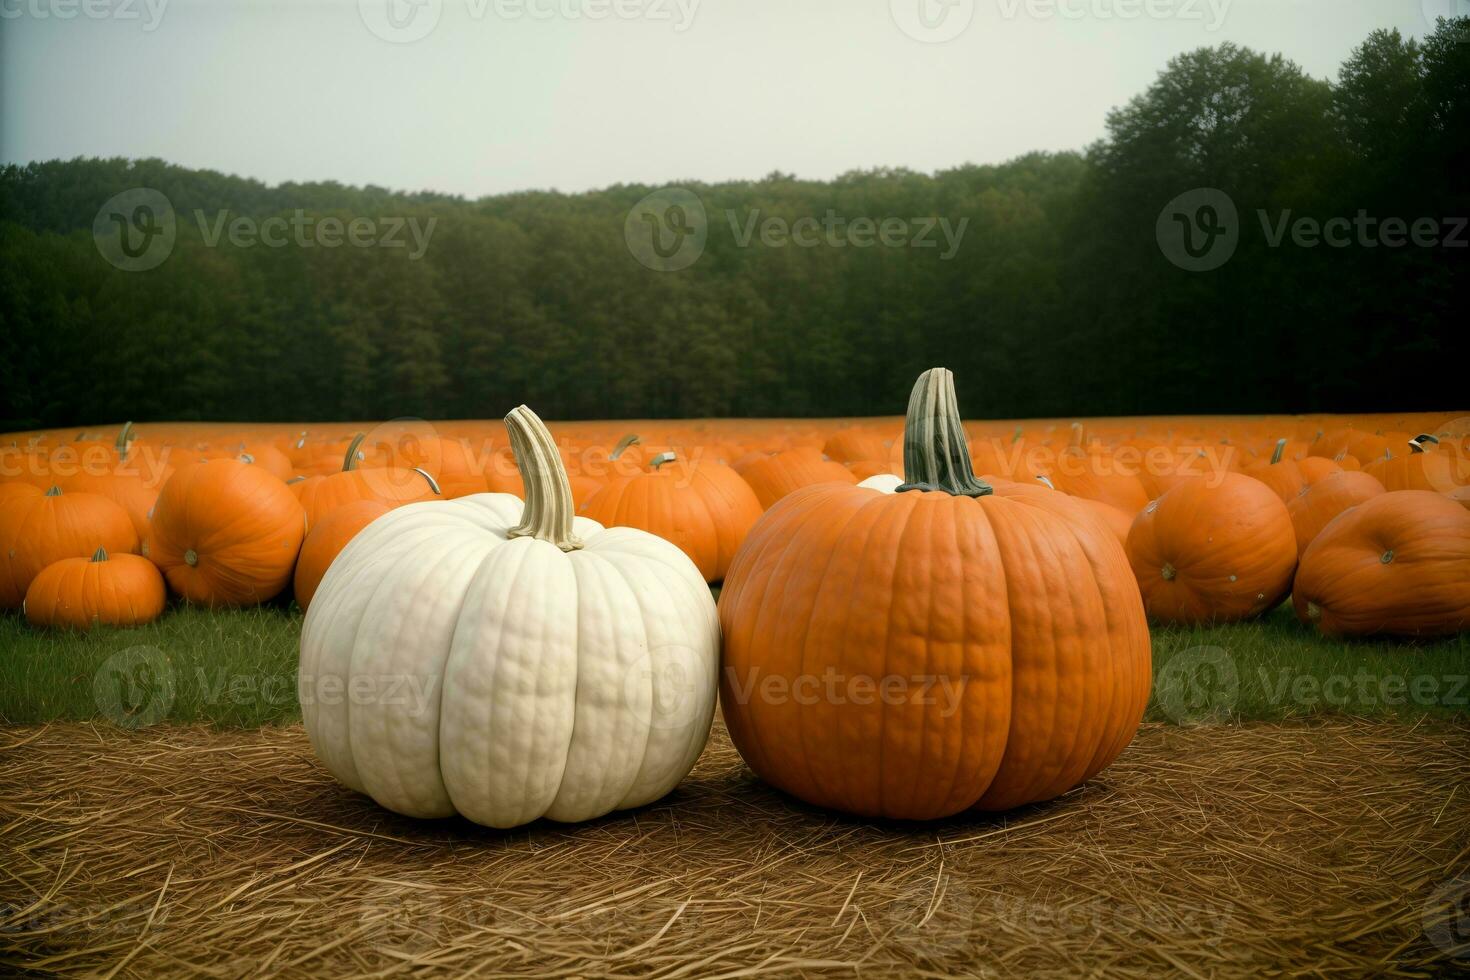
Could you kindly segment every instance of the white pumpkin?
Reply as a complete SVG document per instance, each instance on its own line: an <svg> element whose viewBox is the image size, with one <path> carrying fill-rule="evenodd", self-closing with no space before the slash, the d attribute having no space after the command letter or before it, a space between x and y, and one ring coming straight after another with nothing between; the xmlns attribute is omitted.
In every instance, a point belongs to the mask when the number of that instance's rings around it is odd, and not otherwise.
<svg viewBox="0 0 1470 980"><path fill-rule="evenodd" d="M395 812L418 817L462 816L485 825L507 829L543 817L573 822L652 802L669 792L691 769L708 737L716 696L720 628L711 594L694 564L674 544L635 528L610 528L574 515L569 485L550 433L524 405L505 417L528 500L501 493L406 505L381 516L355 537L330 566L308 610L302 633L299 688L305 725L317 755L334 777Z"/></svg>

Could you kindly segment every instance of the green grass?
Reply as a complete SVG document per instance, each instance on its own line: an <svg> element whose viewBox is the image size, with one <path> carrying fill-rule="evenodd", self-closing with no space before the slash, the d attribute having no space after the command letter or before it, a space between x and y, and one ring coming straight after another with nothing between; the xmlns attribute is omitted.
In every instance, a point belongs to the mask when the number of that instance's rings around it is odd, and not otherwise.
<svg viewBox="0 0 1470 980"><path fill-rule="evenodd" d="M36 631L15 614L0 615L0 723L34 723L60 719L109 721L130 727L157 722L205 722L231 728L292 722L300 718L295 686L301 616L293 605L217 613L181 606L147 627L79 633ZM1470 634L1430 643L1328 641L1303 626L1284 607L1253 623L1192 629L1164 628L1154 630L1154 690L1147 719L1187 724L1283 719L1325 714L1415 718L1425 715L1470 717Z"/></svg>

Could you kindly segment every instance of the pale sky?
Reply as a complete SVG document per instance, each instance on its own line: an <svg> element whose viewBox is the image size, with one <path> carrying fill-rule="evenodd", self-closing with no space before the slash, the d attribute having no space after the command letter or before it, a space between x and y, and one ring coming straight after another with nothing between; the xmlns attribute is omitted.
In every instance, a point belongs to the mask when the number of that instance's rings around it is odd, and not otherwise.
<svg viewBox="0 0 1470 980"><path fill-rule="evenodd" d="M86 156L154 157L267 181L326 180L476 196L525 189L578 191L615 184L758 178L774 169L820 179L858 168L901 166L927 172L968 163L996 163L1031 150L1081 149L1102 134L1105 112L1145 88L1173 54L1226 41L1287 55L1316 77L1331 77L1354 45L1379 26L1423 37L1433 16L1468 0L361 0L254 2L238 0L0 0L0 158L7 162Z"/></svg>

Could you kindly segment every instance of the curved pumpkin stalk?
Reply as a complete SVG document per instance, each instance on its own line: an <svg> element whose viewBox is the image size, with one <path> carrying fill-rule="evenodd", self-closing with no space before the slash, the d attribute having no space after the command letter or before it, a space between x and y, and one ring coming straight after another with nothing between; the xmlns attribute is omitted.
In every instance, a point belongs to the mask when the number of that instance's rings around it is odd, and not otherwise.
<svg viewBox="0 0 1470 980"><path fill-rule="evenodd" d="M563 551L580 550L584 544L573 532L574 505L569 480L552 436L540 418L524 404L504 416L513 452L525 488L525 503L521 522L508 532L509 537L531 536L555 545Z"/></svg>
<svg viewBox="0 0 1470 980"><path fill-rule="evenodd" d="M655 456L650 462L650 466L654 471L658 471L663 464L675 461L677 457L674 451L668 451Z"/></svg>
<svg viewBox="0 0 1470 980"><path fill-rule="evenodd" d="M613 450L609 455L609 460L615 460L619 458L625 450L632 446L640 443L640 437L636 434L629 433L622 438L616 445Z"/></svg>
<svg viewBox="0 0 1470 980"><path fill-rule="evenodd" d="M897 488L897 493L909 490L939 490L955 496L982 496L992 494L994 488L975 477L954 391L952 372L944 368L934 368L920 376L912 392L906 416L904 440L905 483Z"/></svg>
<svg viewBox="0 0 1470 980"><path fill-rule="evenodd" d="M442 495L441 487L432 475L424 469L420 467L412 467L411 470L421 476L428 484L433 493L437 496Z"/></svg>
<svg viewBox="0 0 1470 980"><path fill-rule="evenodd" d="M124 460L129 449L134 423L131 421L126 421L122 427L117 437L115 444L115 450L118 456L119 460Z"/></svg>
<svg viewBox="0 0 1470 980"><path fill-rule="evenodd" d="M1277 442L1270 461L1271 466L1281 462L1288 440L1285 438L1280 438Z"/></svg>
<svg viewBox="0 0 1470 980"><path fill-rule="evenodd" d="M344 472L356 469L359 461L359 448L366 437L366 433L359 432L354 438L349 445L344 458L342 469Z"/></svg>

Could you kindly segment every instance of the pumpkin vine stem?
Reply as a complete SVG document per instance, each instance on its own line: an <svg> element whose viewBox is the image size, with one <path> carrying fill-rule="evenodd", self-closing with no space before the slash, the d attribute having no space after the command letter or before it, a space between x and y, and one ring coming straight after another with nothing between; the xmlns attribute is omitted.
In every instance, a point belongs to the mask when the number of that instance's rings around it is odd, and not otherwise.
<svg viewBox="0 0 1470 980"><path fill-rule="evenodd" d="M108 560L109 556L104 546L99 546L94 553L91 560L93 563L104 562Z"/></svg>
<svg viewBox="0 0 1470 980"><path fill-rule="evenodd" d="M1281 462L1288 439L1282 438L1276 442L1274 450L1270 460L1270 464L1274 465Z"/></svg>
<svg viewBox="0 0 1470 980"><path fill-rule="evenodd" d="M622 438L615 446L609 457L610 460L615 460L619 458L626 449L633 445L640 444L640 437L636 434L629 433Z"/></svg>
<svg viewBox="0 0 1470 980"><path fill-rule="evenodd" d="M509 537L531 536L555 545L564 552L583 548L583 543L573 532L574 505L569 480L553 438L541 419L524 404L505 415L504 421L508 429L513 452L525 488L525 504L521 522L507 533Z"/></svg>
<svg viewBox="0 0 1470 980"><path fill-rule="evenodd" d="M982 496L992 494L994 489L975 476L955 396L952 372L944 368L934 368L921 375L913 389L907 411L904 439L905 483L897 488L897 493L915 489L941 491L957 496Z"/></svg>
<svg viewBox="0 0 1470 980"><path fill-rule="evenodd" d="M663 464L675 461L677 457L674 452L670 451L659 454L651 459L649 464L654 471L658 471Z"/></svg>

